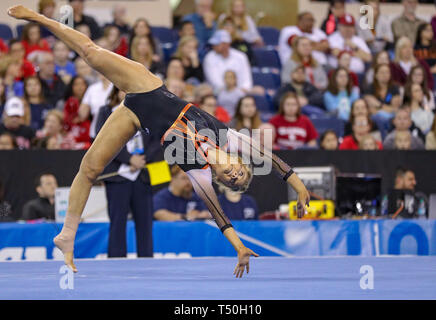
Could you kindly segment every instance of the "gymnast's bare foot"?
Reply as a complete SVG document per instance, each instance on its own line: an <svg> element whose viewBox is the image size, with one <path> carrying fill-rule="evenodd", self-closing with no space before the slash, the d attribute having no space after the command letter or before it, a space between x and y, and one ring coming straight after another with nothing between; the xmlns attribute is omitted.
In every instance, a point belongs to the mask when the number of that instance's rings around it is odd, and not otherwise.
<svg viewBox="0 0 436 320"><path fill-rule="evenodd" d="M61 250L64 255L64 262L69 268L73 270L73 272L78 272L77 268L76 267L73 262L74 254L73 249L70 248L74 248L74 240L68 240L64 238L60 233L59 235L55 237L53 241L56 246Z"/></svg>
<svg viewBox="0 0 436 320"><path fill-rule="evenodd" d="M36 17L36 12L32 10L21 5L17 5L9 8L7 12L9 16L13 17L17 19L31 20Z"/></svg>

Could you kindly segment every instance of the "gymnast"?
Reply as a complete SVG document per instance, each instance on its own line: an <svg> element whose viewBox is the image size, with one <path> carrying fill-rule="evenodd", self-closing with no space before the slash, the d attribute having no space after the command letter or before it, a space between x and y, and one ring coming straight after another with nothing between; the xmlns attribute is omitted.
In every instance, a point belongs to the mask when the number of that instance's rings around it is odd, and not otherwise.
<svg viewBox="0 0 436 320"><path fill-rule="evenodd" d="M188 175L198 196L204 201L221 231L237 252L238 262L233 273L238 278L242 277L244 271L249 272L249 257L258 255L242 243L229 220L219 205L212 181L234 191L243 192L247 189L253 176L252 165L256 160L268 161L279 176L296 190L298 197L297 213L300 218L307 213L306 207L309 203L309 194L302 182L288 165L271 152L249 137L230 129L207 113L167 91L162 81L143 65L99 47L83 34L57 21L50 19L23 6L18 5L10 8L7 13L14 18L36 22L45 27L78 54L93 68L102 74L121 90L127 93L125 99L107 120L91 146L82 159L79 171L75 177L70 190L68 209L62 230L54 239L54 243L63 252L65 264L77 273L77 269L73 262L74 240L80 220L92 186L105 167L138 130L144 130L160 141L165 153L165 159L177 163Z"/></svg>

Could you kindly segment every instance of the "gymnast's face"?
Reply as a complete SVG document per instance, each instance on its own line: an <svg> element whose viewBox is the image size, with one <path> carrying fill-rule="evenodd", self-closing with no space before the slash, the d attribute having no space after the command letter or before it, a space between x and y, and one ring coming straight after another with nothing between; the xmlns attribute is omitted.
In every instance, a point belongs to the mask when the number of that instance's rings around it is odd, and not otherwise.
<svg viewBox="0 0 436 320"><path fill-rule="evenodd" d="M247 167L239 163L227 163L225 164L219 164L215 166L215 172L217 179L221 182L226 186L235 191L239 189L244 185L249 177L249 174L247 170Z"/></svg>

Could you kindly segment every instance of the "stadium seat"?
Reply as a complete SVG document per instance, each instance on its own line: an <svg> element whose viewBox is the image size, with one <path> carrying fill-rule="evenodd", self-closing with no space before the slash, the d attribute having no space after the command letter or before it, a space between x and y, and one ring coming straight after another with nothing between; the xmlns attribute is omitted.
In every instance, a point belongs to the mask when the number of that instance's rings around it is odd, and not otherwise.
<svg viewBox="0 0 436 320"><path fill-rule="evenodd" d="M166 65L167 65L172 56L175 52L177 49L177 43L161 43L161 47L163 51L164 57L164 61Z"/></svg>
<svg viewBox="0 0 436 320"><path fill-rule="evenodd" d="M274 68L280 71L281 67L281 63L279 58L278 53L275 49L271 50L266 49L262 48L254 48L253 50L254 58L255 56L256 66L257 66L261 68L267 67L268 68Z"/></svg>
<svg viewBox="0 0 436 320"><path fill-rule="evenodd" d="M266 46L274 47L278 46L280 32L277 28L271 27L258 27L258 30L263 39L264 42Z"/></svg>
<svg viewBox="0 0 436 320"><path fill-rule="evenodd" d="M174 43L178 41L178 35L176 31L175 30L164 27L152 27L151 29L153 36L157 38L162 43Z"/></svg>
<svg viewBox="0 0 436 320"><path fill-rule="evenodd" d="M317 130L319 135L322 135L325 131L329 130L329 129L334 131L337 135L338 137L342 137L344 134L344 128L345 124L344 121L336 118L318 118L314 117L316 118L311 118L311 120Z"/></svg>
<svg viewBox="0 0 436 320"><path fill-rule="evenodd" d="M309 117L315 117L319 118L326 117L326 112L322 109L318 107L309 105L305 105L307 106L303 106L301 110L303 114Z"/></svg>
<svg viewBox="0 0 436 320"><path fill-rule="evenodd" d="M9 25L0 23L0 38L2 38L2 40L7 41L13 38L13 35L12 30Z"/></svg>
<svg viewBox="0 0 436 320"><path fill-rule="evenodd" d="M22 32L25 25L26 24L18 24L16 27L16 35L19 40L21 37Z"/></svg>
<svg viewBox="0 0 436 320"><path fill-rule="evenodd" d="M280 86L280 75L269 71L265 72L261 70L253 70L252 74L253 76L253 84L261 86L267 89L277 90Z"/></svg>
<svg viewBox="0 0 436 320"><path fill-rule="evenodd" d="M275 110L273 108L272 102L270 101L269 97L268 97L264 95L253 95L253 97L255 101L257 109L261 112L275 112Z"/></svg>

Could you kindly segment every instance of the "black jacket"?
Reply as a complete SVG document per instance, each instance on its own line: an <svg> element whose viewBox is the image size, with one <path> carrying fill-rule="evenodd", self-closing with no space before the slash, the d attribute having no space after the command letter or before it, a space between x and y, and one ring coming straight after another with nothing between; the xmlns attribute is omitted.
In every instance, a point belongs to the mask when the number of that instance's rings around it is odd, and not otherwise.
<svg viewBox="0 0 436 320"><path fill-rule="evenodd" d="M304 96L308 99L309 105L315 106L325 110L324 104L324 100L323 93L315 87L309 82L305 82L303 86L303 90ZM289 83L282 85L276 93L273 99L273 102L276 109L280 108L279 107L281 97L288 92L296 92L295 88Z"/></svg>
<svg viewBox="0 0 436 320"><path fill-rule="evenodd" d="M141 130L141 132L144 148L144 154L146 159L146 163L150 163L160 161L164 159L162 150L159 139L155 139L152 134L148 134ZM132 154L129 153L125 145L123 148L110 164L108 164L101 175L118 171L121 164L129 164ZM104 106L100 108L97 116L96 131L98 133L107 119L108 119L112 112L112 108L108 106ZM145 169L140 172L139 178L145 183L150 183L148 171L149 170ZM125 178L118 175L104 180L106 182L122 182L129 181Z"/></svg>

